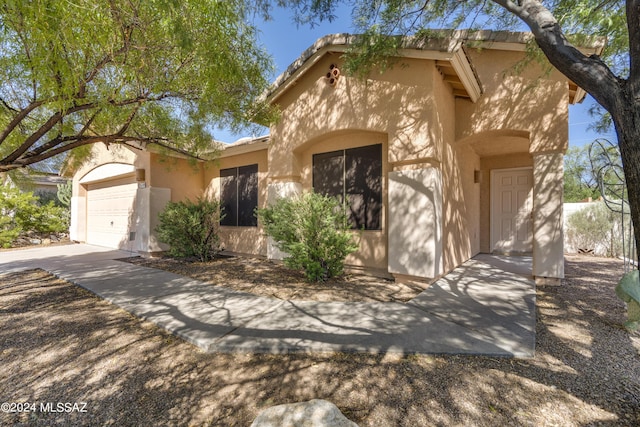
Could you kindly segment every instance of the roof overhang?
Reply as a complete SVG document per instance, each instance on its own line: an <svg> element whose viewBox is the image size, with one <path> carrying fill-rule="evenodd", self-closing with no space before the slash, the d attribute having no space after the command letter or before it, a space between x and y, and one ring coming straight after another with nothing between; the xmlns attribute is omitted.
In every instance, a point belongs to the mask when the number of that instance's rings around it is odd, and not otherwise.
<svg viewBox="0 0 640 427"><path fill-rule="evenodd" d="M434 30L429 33L429 37L404 37L397 55L401 58L412 58L434 60L445 81L452 85L454 96L470 99L473 103L480 97L483 91L481 83L464 48L473 48L525 52L529 43L534 40L533 35L527 32L494 31L486 30ZM295 61L279 76L267 91L264 98L273 103L291 87L296 85L298 80L325 55L342 55L357 41L357 35L343 34L334 34L320 38ZM586 55L601 55L607 41L603 37L592 38L585 46L576 47ZM571 104L582 102L586 95L585 91L569 80L569 95Z"/></svg>
<svg viewBox="0 0 640 427"><path fill-rule="evenodd" d="M254 138L243 138L231 144L223 143L218 144L219 151L218 158L223 158L260 151L268 149L269 135L265 135Z"/></svg>
<svg viewBox="0 0 640 427"><path fill-rule="evenodd" d="M417 42L410 38L406 38L397 54L401 58L409 58L435 60L438 68L442 73L446 81L452 85L455 96L468 98L475 102L482 93L481 85L463 48L462 40L448 38ZM276 102L279 97L291 87L296 85L299 79L322 58L326 55L343 55L355 41L357 36L346 34L334 34L323 37L308 49L277 78L264 97L271 102Z"/></svg>
<svg viewBox="0 0 640 427"><path fill-rule="evenodd" d="M532 33L524 32L492 31L488 30L482 30L478 31L469 31L465 37L465 39L469 45L482 49L491 49L509 51L525 52L527 49L527 45L535 40ZM606 45L606 37L591 37L582 46L573 46L586 56L595 55L601 56ZM586 98L586 91L570 80L568 80L569 90L569 98L571 104L581 103Z"/></svg>
<svg viewBox="0 0 640 427"><path fill-rule="evenodd" d="M79 181L80 184L85 184L103 181L109 179L131 175L135 173L135 165L115 162L113 163L107 163L96 167L83 176Z"/></svg>

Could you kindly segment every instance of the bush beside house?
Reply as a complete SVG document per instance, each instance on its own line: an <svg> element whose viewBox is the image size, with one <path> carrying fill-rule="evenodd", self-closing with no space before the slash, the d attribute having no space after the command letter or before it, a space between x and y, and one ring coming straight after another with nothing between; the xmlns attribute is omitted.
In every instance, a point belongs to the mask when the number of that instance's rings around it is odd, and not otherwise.
<svg viewBox="0 0 640 427"><path fill-rule="evenodd" d="M0 193L0 247L8 248L16 245L20 239L27 243L39 243L46 239L50 239L52 234L57 238L57 234L67 232L69 227L68 216L68 209L54 204L52 200L44 204L31 192L23 192L15 186L4 185Z"/></svg>
<svg viewBox="0 0 640 427"><path fill-rule="evenodd" d="M338 199L312 192L308 192L296 198L277 200L275 204L268 208L258 210L258 215L263 224L266 234L274 240L277 248L287 254L283 261L287 267L304 271L306 278L310 281L323 281L343 274L345 258L358 249L344 206Z"/></svg>
<svg viewBox="0 0 640 427"><path fill-rule="evenodd" d="M565 204L565 248L568 253L585 252L608 257L618 257L623 255L623 234L629 243L631 237L628 229L623 230L621 215L612 211L601 201L587 203L575 203Z"/></svg>
<svg viewBox="0 0 640 427"><path fill-rule="evenodd" d="M219 201L213 201L202 198L198 198L195 202L188 200L181 202L169 202L164 210L159 215L160 223L156 229L159 241L170 245L169 254L177 258L189 258L194 257L203 262L211 260L220 250L220 240L218 232L219 223L221 218Z"/></svg>

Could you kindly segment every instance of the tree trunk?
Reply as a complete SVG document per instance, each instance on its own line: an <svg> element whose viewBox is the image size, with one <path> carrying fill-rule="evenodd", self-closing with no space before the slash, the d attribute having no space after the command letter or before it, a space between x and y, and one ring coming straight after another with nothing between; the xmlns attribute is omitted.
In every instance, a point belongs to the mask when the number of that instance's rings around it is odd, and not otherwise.
<svg viewBox="0 0 640 427"><path fill-rule="evenodd" d="M634 235L636 248L640 249L640 102L637 101L634 91L623 90L623 100L610 111L615 125L624 171L629 201L631 217L634 228ZM640 263L640 253L638 253L636 261Z"/></svg>
<svg viewBox="0 0 640 427"><path fill-rule="evenodd" d="M626 15L629 38L629 75L626 80L616 76L605 62L595 55L586 56L568 42L559 23L542 1L530 0L515 1L509 0L492 0L510 12L522 19L532 31L539 46L552 64L562 73L593 96L595 100L611 114L616 130L627 187L636 248L640 248L640 0L626 0ZM636 261L640 262L640 252Z"/></svg>

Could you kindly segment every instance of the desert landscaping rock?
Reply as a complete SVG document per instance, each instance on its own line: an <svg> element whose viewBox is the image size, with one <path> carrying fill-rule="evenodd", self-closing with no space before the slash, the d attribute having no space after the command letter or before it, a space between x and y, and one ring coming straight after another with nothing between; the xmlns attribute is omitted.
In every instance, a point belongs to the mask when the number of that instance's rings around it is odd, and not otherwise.
<svg viewBox="0 0 640 427"><path fill-rule="evenodd" d="M19 235L12 244L12 248L0 248L0 252L2 251L20 249L43 245L62 244L70 244L68 233L58 233L54 234L46 233L38 233L31 231Z"/></svg>
<svg viewBox="0 0 640 427"><path fill-rule="evenodd" d="M334 404L325 400L318 399L314 399L307 402L300 402L296 403L279 405L265 409L258 415L250 427L359 427L355 423L346 418Z"/></svg>

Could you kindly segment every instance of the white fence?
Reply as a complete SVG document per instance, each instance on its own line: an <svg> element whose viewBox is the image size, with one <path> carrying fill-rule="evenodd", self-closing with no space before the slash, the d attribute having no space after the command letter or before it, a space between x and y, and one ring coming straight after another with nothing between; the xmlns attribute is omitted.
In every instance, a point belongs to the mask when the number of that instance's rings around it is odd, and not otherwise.
<svg viewBox="0 0 640 427"><path fill-rule="evenodd" d="M633 243L632 232L630 228L630 216L626 214L623 223L621 214L609 210L603 201L593 201L595 202L567 203L563 204L564 220L564 253L577 253L584 252L596 255L622 257L623 255L630 256L629 245ZM571 216L580 211L594 206L593 215L574 222L577 227L572 228L570 221ZM623 236L628 241L623 241Z"/></svg>
<svg viewBox="0 0 640 427"><path fill-rule="evenodd" d="M577 253L582 252L591 253L595 255L606 256L608 253L608 242L603 237L603 242L594 244L593 247L578 247L580 244L574 241L571 237L571 233L569 233L569 217L573 214L596 204L603 204L603 201L594 201L590 202L566 203L563 204L564 236L564 253Z"/></svg>

